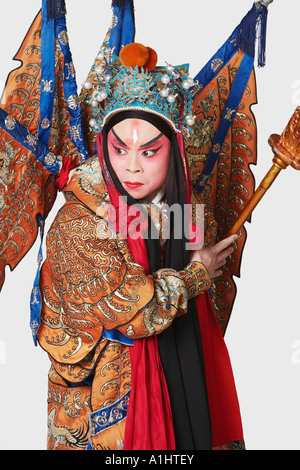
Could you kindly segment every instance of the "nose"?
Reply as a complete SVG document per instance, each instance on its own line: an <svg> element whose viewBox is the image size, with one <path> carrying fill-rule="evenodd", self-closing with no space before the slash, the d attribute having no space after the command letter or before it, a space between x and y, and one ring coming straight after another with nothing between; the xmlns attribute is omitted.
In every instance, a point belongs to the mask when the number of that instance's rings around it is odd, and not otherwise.
<svg viewBox="0 0 300 470"><path fill-rule="evenodd" d="M133 174L140 172L143 170L140 164L138 157L135 153L133 153L128 160L127 168L127 172L128 171Z"/></svg>

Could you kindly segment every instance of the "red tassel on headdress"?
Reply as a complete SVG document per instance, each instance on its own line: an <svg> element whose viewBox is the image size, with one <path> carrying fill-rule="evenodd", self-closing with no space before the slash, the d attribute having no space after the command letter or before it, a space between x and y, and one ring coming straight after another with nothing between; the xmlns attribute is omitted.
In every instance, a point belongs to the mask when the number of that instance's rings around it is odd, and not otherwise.
<svg viewBox="0 0 300 470"><path fill-rule="evenodd" d="M129 43L120 50L119 57L122 64L126 67L131 67L133 68L137 66L142 68L150 72L154 69L157 64L158 57L156 51L149 47L139 43Z"/></svg>

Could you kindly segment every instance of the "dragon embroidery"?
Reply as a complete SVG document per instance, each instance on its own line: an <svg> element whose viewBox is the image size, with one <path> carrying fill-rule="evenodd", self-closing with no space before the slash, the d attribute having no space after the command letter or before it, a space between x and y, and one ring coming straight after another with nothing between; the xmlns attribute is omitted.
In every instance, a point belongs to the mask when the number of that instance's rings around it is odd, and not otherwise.
<svg viewBox="0 0 300 470"><path fill-rule="evenodd" d="M82 450L86 448L88 444L88 429L80 428L79 429L73 428L71 429L66 426L56 426L55 420L57 413L57 408L53 408L48 415L48 439L53 438L55 439L55 443L52 446L52 450L54 450L58 447L62 445L66 447L75 448Z"/></svg>

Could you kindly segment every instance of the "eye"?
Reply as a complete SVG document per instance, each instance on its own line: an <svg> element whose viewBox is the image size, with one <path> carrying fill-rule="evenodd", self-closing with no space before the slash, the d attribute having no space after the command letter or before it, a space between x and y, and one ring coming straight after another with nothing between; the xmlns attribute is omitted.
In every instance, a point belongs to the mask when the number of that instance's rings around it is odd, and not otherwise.
<svg viewBox="0 0 300 470"><path fill-rule="evenodd" d="M150 158L156 155L156 153L160 150L162 146L158 147L160 148L150 150L146 150L141 154L146 158Z"/></svg>
<svg viewBox="0 0 300 470"><path fill-rule="evenodd" d="M127 153L128 152L124 149L119 147L116 147L116 146L112 144L117 155L126 155Z"/></svg>

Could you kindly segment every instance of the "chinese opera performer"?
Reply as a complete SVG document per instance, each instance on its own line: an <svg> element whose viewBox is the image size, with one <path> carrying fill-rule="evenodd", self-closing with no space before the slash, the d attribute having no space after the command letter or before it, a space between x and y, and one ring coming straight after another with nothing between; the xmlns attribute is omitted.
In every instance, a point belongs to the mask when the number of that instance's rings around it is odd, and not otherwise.
<svg viewBox="0 0 300 470"><path fill-rule="evenodd" d="M0 286L4 285L4 269L8 264L13 270L41 234L37 272L31 295L31 325L34 343L44 349L50 360L48 404L48 450L182 450L245 449L242 421L229 354L224 339L236 292L233 276L238 276L246 233L243 227L228 237L229 231L254 192L254 180L248 165L256 163L256 129L251 107L256 101L254 69L255 45L258 40L258 66L264 66L267 12L268 1L256 2L224 44L195 77L189 76L189 65L158 65L158 52L136 41L133 0L112 1L112 22L79 95L66 27L66 3L62 0L43 0L41 9L34 20L16 56L23 64L8 77L0 110L0 182L1 249L0 256ZM46 254L43 258L44 224L59 191L63 193L65 200L46 235ZM22 97L17 91L19 74L26 76ZM200 206L204 211L199 227L196 215ZM182 217L177 218L169 209L175 206Z"/></svg>

